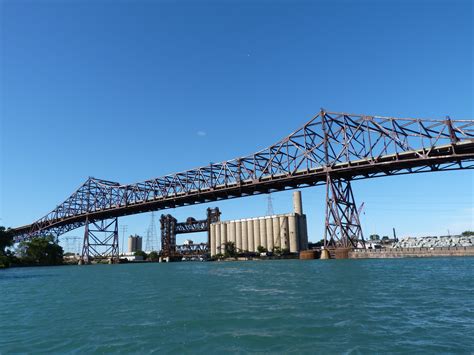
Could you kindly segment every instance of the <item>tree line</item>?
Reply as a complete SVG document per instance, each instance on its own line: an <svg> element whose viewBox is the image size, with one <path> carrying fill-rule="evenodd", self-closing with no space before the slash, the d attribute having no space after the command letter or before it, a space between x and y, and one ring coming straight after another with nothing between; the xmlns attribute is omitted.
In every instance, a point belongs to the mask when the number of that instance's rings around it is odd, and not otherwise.
<svg viewBox="0 0 474 355"><path fill-rule="evenodd" d="M64 253L63 249L52 235L48 235L44 237L36 237L29 240L20 242L14 250L12 248L14 244L13 239L13 234L11 229L0 226L0 268L6 268L12 266L35 266L58 265L63 264L63 259Z"/></svg>

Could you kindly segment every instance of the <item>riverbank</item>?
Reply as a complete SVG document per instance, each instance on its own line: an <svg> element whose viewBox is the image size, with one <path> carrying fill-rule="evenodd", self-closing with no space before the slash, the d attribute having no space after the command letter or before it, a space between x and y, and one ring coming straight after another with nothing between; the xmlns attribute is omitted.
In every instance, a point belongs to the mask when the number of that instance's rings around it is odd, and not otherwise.
<svg viewBox="0 0 474 355"><path fill-rule="evenodd" d="M474 247L458 247L436 248L401 248L383 249L359 250L349 251L348 256L349 259L386 258L414 258L437 257L459 257L474 256Z"/></svg>

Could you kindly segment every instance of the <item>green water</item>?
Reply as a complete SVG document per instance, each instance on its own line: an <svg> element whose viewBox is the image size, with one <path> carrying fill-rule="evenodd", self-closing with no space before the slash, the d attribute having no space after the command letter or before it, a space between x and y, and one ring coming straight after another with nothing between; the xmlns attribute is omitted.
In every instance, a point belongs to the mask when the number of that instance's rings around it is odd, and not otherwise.
<svg viewBox="0 0 474 355"><path fill-rule="evenodd" d="M0 353L98 353L111 352L134 353L220 353L225 352L318 353L385 353L389 352L434 353L472 353L474 349L474 258L435 258L431 259L301 261L291 260L256 262L142 264L21 268L0 270Z"/></svg>

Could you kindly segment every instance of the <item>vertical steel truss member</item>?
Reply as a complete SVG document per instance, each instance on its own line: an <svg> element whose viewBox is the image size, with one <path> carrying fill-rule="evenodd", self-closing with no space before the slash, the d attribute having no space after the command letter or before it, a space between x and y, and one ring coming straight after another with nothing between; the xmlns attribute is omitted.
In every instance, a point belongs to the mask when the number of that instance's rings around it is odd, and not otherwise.
<svg viewBox="0 0 474 355"><path fill-rule="evenodd" d="M365 247L363 235L358 212L352 190L350 181L343 179L332 179L328 173L327 178L326 215L324 245L325 247L348 248L352 248Z"/></svg>
<svg viewBox="0 0 474 355"><path fill-rule="evenodd" d="M169 215L161 215L160 221L161 227L161 248L162 246L161 255L164 256L174 256L176 253L176 226L177 220L173 216Z"/></svg>
<svg viewBox="0 0 474 355"><path fill-rule="evenodd" d="M81 258L84 263L89 263L93 259L99 259L110 258L112 263L118 263L119 259L118 223L118 218L114 218L110 220L92 221L86 220L84 236L84 240Z"/></svg>

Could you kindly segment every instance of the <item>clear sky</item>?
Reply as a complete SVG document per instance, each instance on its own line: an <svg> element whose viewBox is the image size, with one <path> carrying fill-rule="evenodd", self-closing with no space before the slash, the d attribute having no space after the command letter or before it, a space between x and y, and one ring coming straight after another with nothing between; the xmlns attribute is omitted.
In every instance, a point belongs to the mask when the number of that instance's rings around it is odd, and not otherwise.
<svg viewBox="0 0 474 355"><path fill-rule="evenodd" d="M130 183L251 153L275 142L303 124L323 107L329 110L400 117L473 119L473 6L471 0L421 1L84 1L0 0L1 120L1 157L0 224L13 227L30 223L44 215L65 199L89 176ZM354 182L357 203L365 202L366 209L362 219L365 234L389 234L395 226L399 236L456 233L473 228L474 174L470 170L384 178ZM181 220L188 216L203 217L208 206L220 206L225 220L266 214L267 197L259 196L166 211ZM310 240L319 240L323 234L324 211L324 187L303 190L304 209L308 216ZM120 219L120 223L128 225L128 233L144 234L150 220L149 213ZM291 211L291 191L273 194L275 213ZM71 235L82 235L82 230L75 230Z"/></svg>

